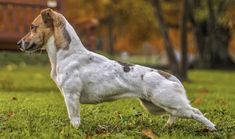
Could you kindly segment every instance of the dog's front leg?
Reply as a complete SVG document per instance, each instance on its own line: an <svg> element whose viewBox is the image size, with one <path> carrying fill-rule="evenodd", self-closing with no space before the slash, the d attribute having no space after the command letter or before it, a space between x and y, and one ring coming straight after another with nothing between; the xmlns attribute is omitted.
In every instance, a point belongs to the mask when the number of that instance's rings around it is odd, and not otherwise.
<svg viewBox="0 0 235 139"><path fill-rule="evenodd" d="M63 92L66 105L69 118L72 125L76 128L78 128L80 124L80 104L79 100L80 98L80 94L77 90L63 89L62 88Z"/></svg>

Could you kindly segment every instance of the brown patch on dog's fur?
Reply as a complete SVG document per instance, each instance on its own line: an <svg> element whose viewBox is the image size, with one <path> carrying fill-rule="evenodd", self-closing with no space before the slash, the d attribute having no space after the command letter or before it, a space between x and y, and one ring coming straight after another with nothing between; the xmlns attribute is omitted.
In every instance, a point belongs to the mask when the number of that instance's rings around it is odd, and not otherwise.
<svg viewBox="0 0 235 139"><path fill-rule="evenodd" d="M62 27L62 28L55 29L54 33L55 39L55 44L57 48L69 49L68 48L68 47L71 41L71 39L66 29L64 28L66 27Z"/></svg>
<svg viewBox="0 0 235 139"><path fill-rule="evenodd" d="M158 70L158 73L167 79L169 79L172 75L164 71L160 70Z"/></svg>

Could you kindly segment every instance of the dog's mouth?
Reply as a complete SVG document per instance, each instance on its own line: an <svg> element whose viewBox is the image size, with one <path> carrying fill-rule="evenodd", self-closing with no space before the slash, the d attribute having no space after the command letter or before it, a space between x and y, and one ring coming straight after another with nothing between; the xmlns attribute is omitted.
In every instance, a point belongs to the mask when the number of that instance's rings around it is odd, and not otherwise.
<svg viewBox="0 0 235 139"><path fill-rule="evenodd" d="M37 45L34 43L33 44L26 48L24 51L32 53L37 51L42 49L41 48L41 47Z"/></svg>

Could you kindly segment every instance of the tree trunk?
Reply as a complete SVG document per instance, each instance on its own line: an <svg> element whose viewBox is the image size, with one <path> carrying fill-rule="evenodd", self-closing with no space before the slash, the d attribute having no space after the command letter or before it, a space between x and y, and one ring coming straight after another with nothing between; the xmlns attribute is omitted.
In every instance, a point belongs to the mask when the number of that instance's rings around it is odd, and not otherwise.
<svg viewBox="0 0 235 139"><path fill-rule="evenodd" d="M223 10L226 6L224 1L220 1L219 5L215 5L214 1L212 0L207 0L206 3L207 1L208 18L202 21L196 21L194 17L196 15L195 12L196 10L201 8L201 6L200 2L203 2L201 1L196 0L192 0L188 2L190 6L189 11L189 17L191 24L192 22L192 27L194 35L195 42L197 47L199 56L199 60L196 66L200 67L201 68L225 68L234 67L230 57L229 58L228 49L229 43L231 36L231 28L228 26L219 23L217 19L218 15L220 15ZM217 6L217 8L213 7Z"/></svg>
<svg viewBox="0 0 235 139"><path fill-rule="evenodd" d="M181 59L180 72L181 78L182 80L186 80L188 79L187 75L188 65L187 44L187 29L188 13L188 9L189 3L188 5L188 0L183 0L182 7L182 16L180 22L180 28L181 32L180 36L181 48Z"/></svg>
<svg viewBox="0 0 235 139"><path fill-rule="evenodd" d="M114 14L113 16L113 9L112 5L109 5L108 10L109 14L110 14L108 18L108 29L109 43L109 55L113 57L115 52L114 51L114 39L113 28L114 30L113 24L114 26L113 18Z"/></svg>
<svg viewBox="0 0 235 139"><path fill-rule="evenodd" d="M208 23L208 44L207 48L208 48L206 52L208 56L207 59L208 57L207 61L208 59L209 68L211 68L213 63L213 60L215 56L212 54L214 54L214 50L216 50L216 47L214 41L215 43L215 31L217 22L214 11L214 5L212 0L207 0L208 8L209 16L208 21L207 25Z"/></svg>
<svg viewBox="0 0 235 139"><path fill-rule="evenodd" d="M113 26L111 22L113 21L111 21L108 26L109 41L109 54L110 56L114 56L114 41L113 30Z"/></svg>
<svg viewBox="0 0 235 139"><path fill-rule="evenodd" d="M169 63L170 68L174 75L176 75L178 78L180 74L179 73L179 69L178 65L174 51L173 47L168 34L168 30L163 17L163 14L161 6L159 0L153 0L151 1L155 8L155 15L158 20L160 28L160 31L163 37L164 42L166 51L168 56Z"/></svg>
<svg viewBox="0 0 235 139"><path fill-rule="evenodd" d="M198 52L198 61L196 65L197 67L202 68L209 68L209 65L211 64L207 64L211 61L207 60L210 58L210 52L207 52L210 50L208 46L208 33L209 35L208 26L208 22L206 21L199 21L201 22L196 21L195 16L196 15L195 10L201 8L200 6L200 2L202 1L195 0L191 0L190 2L189 0L189 18L192 25L192 29L194 36L195 44L197 48Z"/></svg>

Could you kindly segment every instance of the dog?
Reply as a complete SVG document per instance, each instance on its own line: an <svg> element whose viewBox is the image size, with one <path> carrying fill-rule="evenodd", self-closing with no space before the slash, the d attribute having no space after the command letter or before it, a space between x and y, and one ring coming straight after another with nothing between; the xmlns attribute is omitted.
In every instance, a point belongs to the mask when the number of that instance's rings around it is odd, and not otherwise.
<svg viewBox="0 0 235 139"><path fill-rule="evenodd" d="M41 11L41 13L33 20L31 27L30 32L23 37L17 44L21 51L32 52L45 48L48 54L51 65L51 77L58 87L64 98L66 105L69 118L72 125L77 128L80 124L80 104L92 104L124 98L130 98L128 97L138 98L143 106L151 113L156 115L164 113L169 113L169 118L165 126L168 127L172 126L176 121L177 117L186 118L191 118L206 125L210 131L215 131L216 129L215 125L209 120L197 109L192 107L186 95L185 89L179 80L174 76L166 72L138 65L133 65L111 60L101 55L89 51L84 47L75 31L63 15L49 8Z"/></svg>

